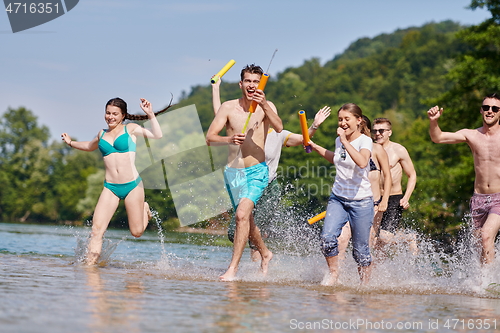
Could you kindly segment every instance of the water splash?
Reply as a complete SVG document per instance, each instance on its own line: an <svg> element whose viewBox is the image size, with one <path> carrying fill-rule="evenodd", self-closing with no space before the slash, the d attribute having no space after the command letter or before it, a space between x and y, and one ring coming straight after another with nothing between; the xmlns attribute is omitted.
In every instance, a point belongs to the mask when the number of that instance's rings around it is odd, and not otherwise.
<svg viewBox="0 0 500 333"><path fill-rule="evenodd" d="M497 254L495 262L486 266L481 265L477 242L472 235L472 231L465 227L460 237L448 248L418 231L410 229L400 231L400 237L394 244L384 247L384 251L371 251L374 256L371 280L366 286L361 286L356 264L352 256L352 248L350 244L345 257L340 264L339 284L335 288L352 288L370 292L377 292L429 294L441 293L448 294L465 294L483 297L500 298L500 238L495 245ZM321 230L320 223L309 225L306 219L312 215L300 205L289 204L279 207L265 226L261 226L261 232L267 246L276 255L270 265L268 277L263 278L258 271L258 265L243 257L240 266L238 278L243 281L262 281L280 283L310 283L318 286L328 272L327 264L320 251L320 243L319 238ZM418 245L418 252L410 248L408 241L412 237ZM294 203L293 199L287 201Z"/></svg>
<svg viewBox="0 0 500 333"><path fill-rule="evenodd" d="M292 285L323 290L327 293L338 290L348 290L364 293L422 294L453 294L468 295L491 298L500 298L500 258L499 254L493 263L484 268L480 263L480 255L471 231L464 227L456 242L446 247L418 231L412 230L402 230L403 235L414 234L418 245L418 252L414 253L405 242L401 241L387 247L383 254L374 253L372 277L367 285L361 286L356 264L352 256L352 247L349 245L345 258L341 261L338 285L333 287L320 286L321 282L329 270L320 249L320 240L321 222L310 226L306 220L315 213L310 210L311 204L300 205L293 197L287 198L290 193L285 193L285 199L261 228L265 243L274 254L266 278L259 273L259 263L251 262L248 247L242 258L236 280L247 282L259 282ZM152 210L153 219L158 229L158 237L146 237L145 242L160 242L161 259L155 260L136 262L126 267L148 270L148 274L154 272L165 278L199 281L215 281L226 269L231 257L232 249L221 243L225 236L215 235L200 237L199 233L180 237L176 235L168 252L165 245L168 241L162 227L158 212ZM79 238L75 256L81 261L85 256L87 240ZM107 244L109 256L119 243ZM497 253L500 254L500 239L496 244ZM296 195L297 191L291 187L290 192Z"/></svg>
<svg viewBox="0 0 500 333"><path fill-rule="evenodd" d="M98 266L104 266L108 264L111 260L111 256L118 246L124 239L114 240L103 238L102 250L97 263ZM77 263L84 263L87 257L88 251L88 244L90 239L89 235L85 236L77 235L77 244L75 248L75 258Z"/></svg>
<svg viewBox="0 0 500 333"><path fill-rule="evenodd" d="M161 253L161 258L155 263L154 268L158 269L159 270L167 270L171 268L169 256L166 251L165 246L165 237L161 223L161 219L159 215L158 211L154 210L155 209L150 208L152 216L152 218L154 221L157 227L159 240L160 240Z"/></svg>
<svg viewBox="0 0 500 333"><path fill-rule="evenodd" d="M115 239L115 241L108 239L103 239L103 245L100 256L99 255L98 265L105 265L109 263L111 259L111 256L116 249L117 247L124 239L121 239L117 241Z"/></svg>

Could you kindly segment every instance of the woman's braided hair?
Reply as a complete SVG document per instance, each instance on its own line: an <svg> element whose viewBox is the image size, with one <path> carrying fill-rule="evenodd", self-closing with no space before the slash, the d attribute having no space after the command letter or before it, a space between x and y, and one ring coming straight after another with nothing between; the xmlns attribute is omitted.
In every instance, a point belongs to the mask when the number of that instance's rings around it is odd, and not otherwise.
<svg viewBox="0 0 500 333"><path fill-rule="evenodd" d="M127 103L122 99L118 97L111 99L106 103L106 107L109 105L114 106L120 108L121 111L124 115L124 119L133 120L147 120L149 116L145 115L141 115L129 114L127 110ZM155 115L156 116L167 111L172 105L173 95L169 103L166 107L161 110L154 113Z"/></svg>

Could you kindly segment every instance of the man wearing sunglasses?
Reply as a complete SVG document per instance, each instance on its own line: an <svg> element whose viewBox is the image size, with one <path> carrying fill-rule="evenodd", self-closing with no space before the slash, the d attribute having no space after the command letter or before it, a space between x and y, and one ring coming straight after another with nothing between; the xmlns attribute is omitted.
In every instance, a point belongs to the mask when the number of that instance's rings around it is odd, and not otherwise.
<svg viewBox="0 0 500 333"><path fill-rule="evenodd" d="M500 140L500 127L499 123L500 115L500 96L496 94L485 96L480 111L483 122L482 127L475 129L462 129L456 132L442 132L438 124L438 120L443 113L443 109L436 106L428 110L428 115L430 122L430 135L433 142L451 144L464 142L468 144L472 152L474 159L475 178L474 185L474 193L470 201L470 207L474 232L481 245L481 260L483 264L493 263L495 255L495 238L500 228L500 151L498 147Z"/></svg>
<svg viewBox="0 0 500 333"><path fill-rule="evenodd" d="M379 227L375 225L374 228L377 236L376 247L379 248L396 241L395 237L397 231L401 226L402 214L404 210L409 208L409 201L416 185L417 175L412 161L406 148L400 144L391 141L390 138L392 134L392 125L389 119L385 118L376 118L373 122L371 133L375 142L381 144L387 153L388 157L392 180L392 186L387 209L382 216ZM414 234L398 234L397 238L408 243L413 253L418 251ZM403 172L408 178L406 189L403 194L402 182Z"/></svg>

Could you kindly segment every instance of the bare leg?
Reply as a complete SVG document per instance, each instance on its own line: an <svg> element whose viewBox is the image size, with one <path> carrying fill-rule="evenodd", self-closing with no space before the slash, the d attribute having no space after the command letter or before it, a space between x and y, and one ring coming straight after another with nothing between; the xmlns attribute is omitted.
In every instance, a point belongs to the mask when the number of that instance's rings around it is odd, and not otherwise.
<svg viewBox="0 0 500 333"><path fill-rule="evenodd" d="M489 264L493 262L495 258L495 240L496 236L499 231L500 227L500 216L496 214L489 214L486 221L480 230L481 240L481 260L483 264Z"/></svg>
<svg viewBox="0 0 500 333"><path fill-rule="evenodd" d="M417 256L419 252L419 250L417 242L417 238L416 234L412 233L408 234L406 234L405 237L407 243L412 254L412 255Z"/></svg>
<svg viewBox="0 0 500 333"><path fill-rule="evenodd" d="M94 212L91 235L90 238L87 251L87 256L85 262L90 265L96 264L99 258L102 248L103 236L113 215L117 208L119 203L119 198L108 189L104 188L100 196Z"/></svg>
<svg viewBox="0 0 500 333"><path fill-rule="evenodd" d="M360 277L361 283L362 284L366 284L369 282L371 275L372 267L371 263L369 266L358 266L358 272Z"/></svg>
<svg viewBox="0 0 500 333"><path fill-rule="evenodd" d="M149 205L144 202L144 190L141 184L132 190L127 196L124 201L129 223L129 227L131 234L135 237L140 237L143 233L147 226L149 221L147 211L149 211Z"/></svg>
<svg viewBox="0 0 500 333"><path fill-rule="evenodd" d="M338 280L339 270L339 256L337 255L338 256L327 257L325 258L327 262L329 268L329 272L327 277L323 280L322 285L331 286L336 284Z"/></svg>
<svg viewBox="0 0 500 333"><path fill-rule="evenodd" d="M253 262L257 262L262 260L262 257L259 251L253 248L250 248L251 253L251 259Z"/></svg>
<svg viewBox="0 0 500 333"><path fill-rule="evenodd" d="M259 251L254 249L251 249L251 259L253 262L257 262L261 260L262 260L262 259L261 255Z"/></svg>
<svg viewBox="0 0 500 333"><path fill-rule="evenodd" d="M395 240L394 241L395 235L395 234L385 230L380 230L379 236L377 239L375 246L375 250L377 250L377 258L380 259L384 258L386 253L385 248L385 247L389 245L394 244Z"/></svg>
<svg viewBox="0 0 500 333"><path fill-rule="evenodd" d="M377 234L379 233L380 225L383 215L384 212L378 211L374 214L374 218L372 226L370 232L370 248L374 248L376 244L377 240Z"/></svg>
<svg viewBox="0 0 500 333"><path fill-rule="evenodd" d="M225 273L218 278L222 281L231 281L235 278L240 260L249 237L250 229L250 217L252 213L254 206L253 201L243 197L240 201L236 210L236 226L233 245L233 252L231 261L229 267ZM259 245L253 243L257 246Z"/></svg>
<svg viewBox="0 0 500 333"><path fill-rule="evenodd" d="M261 258L261 272L265 275L267 274L269 262L272 260L273 254L266 246L261 236L259 228L255 225L253 214L250 217L250 227L249 238L252 243L256 246L260 254Z"/></svg>
<svg viewBox="0 0 500 333"><path fill-rule="evenodd" d="M144 201L144 230L146 229L152 217L152 215L149 204L148 203Z"/></svg>
<svg viewBox="0 0 500 333"><path fill-rule="evenodd" d="M342 229L341 234L341 235L337 238L338 244L339 255L338 253L339 260L344 260L345 258L346 251L349 241L351 238L351 231L349 222L347 222Z"/></svg>

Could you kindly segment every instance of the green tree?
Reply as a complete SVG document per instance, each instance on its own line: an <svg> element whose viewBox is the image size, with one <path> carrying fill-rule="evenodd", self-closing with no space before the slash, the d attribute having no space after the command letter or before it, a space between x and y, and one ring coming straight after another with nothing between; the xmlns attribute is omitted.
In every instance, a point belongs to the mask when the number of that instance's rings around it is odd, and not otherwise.
<svg viewBox="0 0 500 333"><path fill-rule="evenodd" d="M38 127L37 119L30 111L22 107L16 110L9 108L0 121L0 168L2 172L2 178L6 181L0 190L0 195L2 214L2 219L24 221L33 213L37 214L43 210L40 204L41 200L49 183L48 168L49 160L49 150L47 146L47 141L49 137L49 129L44 126Z"/></svg>
<svg viewBox="0 0 500 333"><path fill-rule="evenodd" d="M0 193L0 213L3 220L14 221L45 221L78 220L83 217L75 208L77 202L87 185L86 179L88 175L97 171L98 160L91 156L83 155L83 152L75 151L60 142L48 143L50 135L47 127L38 125L37 118L31 111L23 107L16 109L9 109L0 120L0 179L4 181Z"/></svg>

